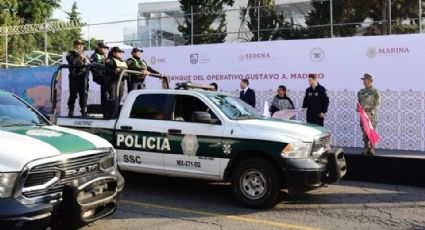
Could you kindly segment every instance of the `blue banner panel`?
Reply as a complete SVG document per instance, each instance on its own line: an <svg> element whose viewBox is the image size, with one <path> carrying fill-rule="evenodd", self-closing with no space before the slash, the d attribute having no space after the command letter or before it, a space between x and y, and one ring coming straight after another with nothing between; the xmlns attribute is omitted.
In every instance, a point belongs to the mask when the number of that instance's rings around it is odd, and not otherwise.
<svg viewBox="0 0 425 230"><path fill-rule="evenodd" d="M52 105L50 101L50 85L51 79L53 74L57 68L57 66L51 66L50 67L20 68L0 69L0 89L13 93L19 96L28 102L41 112L44 114L50 113Z"/></svg>

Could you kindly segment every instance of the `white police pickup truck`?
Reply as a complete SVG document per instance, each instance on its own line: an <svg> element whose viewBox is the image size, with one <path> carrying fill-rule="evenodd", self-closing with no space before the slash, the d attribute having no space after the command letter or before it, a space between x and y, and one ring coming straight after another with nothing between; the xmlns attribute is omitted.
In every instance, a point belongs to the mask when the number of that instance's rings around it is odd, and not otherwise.
<svg viewBox="0 0 425 230"><path fill-rule="evenodd" d="M117 150L118 167L122 170L178 177L196 178L217 181L230 181L237 198L246 206L254 208L271 207L275 205L281 189L287 189L291 192L307 191L331 183L337 182L346 173L346 165L342 149L331 149L331 135L326 129L310 124L294 121L265 118L257 111L239 99L226 94L202 90L137 90L130 93L115 119L98 119L79 117L57 117L58 125L80 129L96 134L110 141Z"/></svg>
<svg viewBox="0 0 425 230"><path fill-rule="evenodd" d="M29 105L17 96L0 90L0 229L37 229L52 226L78 227L111 214L115 211L120 193L124 185L124 181L116 167L116 154L111 144L105 140L89 133L56 126L51 124Z"/></svg>

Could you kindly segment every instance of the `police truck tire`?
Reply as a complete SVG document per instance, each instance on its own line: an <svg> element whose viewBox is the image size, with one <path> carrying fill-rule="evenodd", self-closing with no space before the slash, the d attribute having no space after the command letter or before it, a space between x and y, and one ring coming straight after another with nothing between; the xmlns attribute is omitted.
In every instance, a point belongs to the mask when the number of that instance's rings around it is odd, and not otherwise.
<svg viewBox="0 0 425 230"><path fill-rule="evenodd" d="M257 209L274 207L277 201L280 192L281 182L277 169L269 162L260 158L251 158L238 163L235 167L232 173L232 190L239 201L244 205L248 207Z"/></svg>

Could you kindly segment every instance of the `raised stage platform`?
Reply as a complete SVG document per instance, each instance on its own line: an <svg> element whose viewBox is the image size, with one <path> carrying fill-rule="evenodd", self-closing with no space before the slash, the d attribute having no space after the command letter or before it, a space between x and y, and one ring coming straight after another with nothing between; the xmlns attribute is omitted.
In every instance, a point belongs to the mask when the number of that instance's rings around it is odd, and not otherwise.
<svg viewBox="0 0 425 230"><path fill-rule="evenodd" d="M345 147L344 150L347 163L347 175L343 178L346 180L357 180L374 182L405 185L421 186L425 187L425 152L417 151L394 150L378 149L376 150L377 156L366 156L361 154L363 148L349 148Z"/></svg>

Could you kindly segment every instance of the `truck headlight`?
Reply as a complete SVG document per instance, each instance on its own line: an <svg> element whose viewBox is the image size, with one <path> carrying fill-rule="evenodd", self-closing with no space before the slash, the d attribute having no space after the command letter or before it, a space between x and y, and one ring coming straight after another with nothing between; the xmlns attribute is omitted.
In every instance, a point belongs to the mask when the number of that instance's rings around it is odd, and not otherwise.
<svg viewBox="0 0 425 230"><path fill-rule="evenodd" d="M0 198L8 198L12 196L13 190L16 183L16 181L18 177L18 173L0 173Z"/></svg>
<svg viewBox="0 0 425 230"><path fill-rule="evenodd" d="M308 158L310 154L312 147L312 143L297 142L297 143L288 143L282 151L281 156L285 158Z"/></svg>
<svg viewBox="0 0 425 230"><path fill-rule="evenodd" d="M110 155L101 159L100 165L103 170L112 171L116 168L116 153L115 149L111 148L110 150L109 148Z"/></svg>

